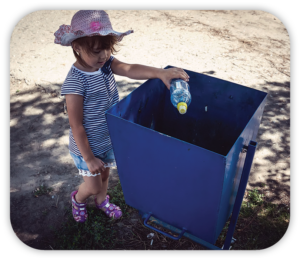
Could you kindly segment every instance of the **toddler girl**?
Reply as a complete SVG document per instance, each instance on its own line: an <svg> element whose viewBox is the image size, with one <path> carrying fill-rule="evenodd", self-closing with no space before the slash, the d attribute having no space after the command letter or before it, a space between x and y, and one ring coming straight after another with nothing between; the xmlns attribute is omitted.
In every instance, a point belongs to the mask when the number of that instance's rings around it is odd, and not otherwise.
<svg viewBox="0 0 300 260"><path fill-rule="evenodd" d="M128 64L120 61L112 56L116 51L115 46L125 36L131 34L132 30L122 33L113 30L107 12L95 10L85 10L76 12L71 21L71 25L62 25L55 33L55 43L64 46L71 46L76 59L69 72L61 88L61 95L65 95L70 125L69 138L69 150L75 164L83 178L84 182L80 185L78 190L71 193L72 211L74 219L78 222L85 222L88 216L86 208L86 199L94 194L96 207L104 212L109 218L119 219L122 215L121 208L109 202L107 191L110 166L115 166L115 160L106 120L104 112L119 101L117 86L114 78L114 74L128 77L132 79L142 80L154 78L160 78L169 90L172 78L180 78L188 81L189 76L180 68L161 69L135 64Z"/></svg>

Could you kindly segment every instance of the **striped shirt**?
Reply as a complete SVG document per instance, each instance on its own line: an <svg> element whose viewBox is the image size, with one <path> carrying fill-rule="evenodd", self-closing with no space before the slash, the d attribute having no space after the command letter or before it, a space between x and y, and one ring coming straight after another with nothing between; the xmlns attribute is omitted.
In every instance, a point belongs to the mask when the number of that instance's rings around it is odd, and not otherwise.
<svg viewBox="0 0 300 260"><path fill-rule="evenodd" d="M114 57L112 55L109 60L105 63L103 67L97 71L93 72L85 72L78 69L73 65L70 70L61 88L61 95L63 96L67 94L77 94L83 96L83 125L92 151L95 156L110 150L112 147L105 115L105 113L108 109L119 101L119 96L114 76L111 69L111 63ZM82 156L77 146L73 136L71 127L70 126L69 135L69 150L73 153L79 156Z"/></svg>

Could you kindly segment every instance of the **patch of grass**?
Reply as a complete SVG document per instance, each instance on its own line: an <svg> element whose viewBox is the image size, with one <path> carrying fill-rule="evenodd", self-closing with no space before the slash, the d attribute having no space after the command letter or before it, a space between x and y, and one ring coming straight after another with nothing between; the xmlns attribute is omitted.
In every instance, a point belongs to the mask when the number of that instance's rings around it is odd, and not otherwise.
<svg viewBox="0 0 300 260"><path fill-rule="evenodd" d="M84 223L79 223L74 220L72 214L71 205L67 211L65 221L59 229L54 230L55 243L53 246L54 249L67 249L71 250L78 249L115 249L118 245L118 241L116 240L117 224L120 220L111 220L100 210L94 207L87 206L88 216L88 220ZM108 192L110 196L110 202L119 206L122 210L123 215L121 219L128 217L131 209L125 202L120 183L115 188Z"/></svg>
<svg viewBox="0 0 300 260"><path fill-rule="evenodd" d="M250 218L246 219L241 218L238 222L237 229L237 237L241 237L241 241L237 247L239 249L262 249L270 247L277 243L284 235L288 227L289 223L290 213L288 208L281 205L265 202L260 206L256 206L253 210L253 214ZM255 233L255 237L252 239L250 235L254 236Z"/></svg>
<svg viewBox="0 0 300 260"><path fill-rule="evenodd" d="M248 193L247 199L243 201L233 237L238 240L232 245L232 249L243 250L264 249L272 246L278 242L284 235L288 227L290 215L289 208L283 205L271 203L264 201L264 196L256 188ZM222 247L225 241L226 235L230 221L229 218L216 243L217 246Z"/></svg>
<svg viewBox="0 0 300 260"><path fill-rule="evenodd" d="M73 218L71 210L68 212L66 221L59 229L55 231L55 242L53 246L54 249L67 249L71 250L78 249L112 249L115 245L114 241L115 232L112 226L112 224L107 217L98 210L94 208L88 208L89 219L84 223L77 223Z"/></svg>
<svg viewBox="0 0 300 260"><path fill-rule="evenodd" d="M263 194L259 193L257 189L255 188L254 190L250 191L249 190L248 197L249 201L254 205L261 205L261 204L263 201Z"/></svg>
<svg viewBox="0 0 300 260"><path fill-rule="evenodd" d="M51 187L47 187L46 185L40 185L40 186L36 188L33 192L33 194L36 198L37 197L48 194L53 190Z"/></svg>

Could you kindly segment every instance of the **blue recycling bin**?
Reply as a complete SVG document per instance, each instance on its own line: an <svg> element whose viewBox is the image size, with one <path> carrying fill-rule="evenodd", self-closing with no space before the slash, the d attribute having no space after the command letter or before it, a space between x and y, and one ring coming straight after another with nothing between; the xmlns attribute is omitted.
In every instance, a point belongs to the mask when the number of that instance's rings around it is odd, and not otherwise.
<svg viewBox="0 0 300 260"><path fill-rule="evenodd" d="M192 101L185 114L181 115L171 103L170 98L170 92L160 79L154 79L148 80L141 85L126 97L106 112L108 126L116 159L120 181L126 203L131 206L146 214L147 222L150 217L177 229L181 235L185 233L197 238L205 244L214 245L226 222L236 206L235 214L237 218L247 182L256 146L255 141L266 100L267 93L213 77L191 71L185 70L190 77L189 84L192 97ZM243 186L241 189L241 181L242 173L244 177ZM251 154L247 152L249 146L253 148Z"/></svg>

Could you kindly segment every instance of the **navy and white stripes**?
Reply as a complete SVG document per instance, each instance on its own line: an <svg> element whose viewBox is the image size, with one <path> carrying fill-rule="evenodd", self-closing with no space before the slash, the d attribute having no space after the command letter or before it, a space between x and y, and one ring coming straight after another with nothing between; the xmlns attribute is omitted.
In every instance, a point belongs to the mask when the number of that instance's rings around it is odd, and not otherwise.
<svg viewBox="0 0 300 260"><path fill-rule="evenodd" d="M112 149L112 147L107 124L105 116L105 112L113 105L119 101L119 96L116 83L110 65L113 59L112 55L108 61L102 68L94 72L85 72L80 70L73 66L71 68L61 88L61 95L72 94L83 95L83 123L92 152L96 156ZM72 133L72 129L70 127L69 136L69 150L76 155L82 156L77 146Z"/></svg>

